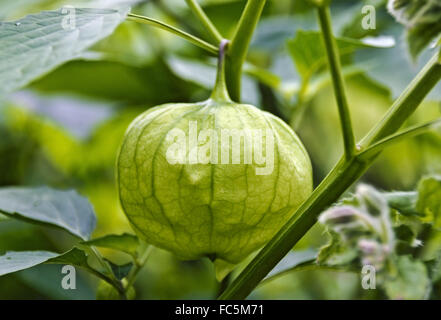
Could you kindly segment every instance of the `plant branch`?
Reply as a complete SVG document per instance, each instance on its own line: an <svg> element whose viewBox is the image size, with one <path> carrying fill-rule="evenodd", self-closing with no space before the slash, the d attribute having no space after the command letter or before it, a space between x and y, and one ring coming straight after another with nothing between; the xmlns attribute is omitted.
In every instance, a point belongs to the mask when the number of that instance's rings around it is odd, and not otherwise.
<svg viewBox="0 0 441 320"><path fill-rule="evenodd" d="M137 276L140 271L144 266L153 248L151 245L145 244L141 250L142 254L139 258L135 260L135 264L132 269L129 273L127 277L127 283L125 287L125 291L127 292L127 291L133 284L136 279Z"/></svg>
<svg viewBox="0 0 441 320"><path fill-rule="evenodd" d="M151 1L155 6L167 16L178 23L180 25L185 28L187 32L195 34L198 32L190 22L186 19L177 14L166 5L163 0L148 0L146 1Z"/></svg>
<svg viewBox="0 0 441 320"><path fill-rule="evenodd" d="M98 250L93 246L88 246L89 249L90 247L90 251L100 264L103 269L107 272L109 276L107 276L103 275L102 279L106 281L114 287L118 292L123 300L126 300L127 298L125 291L121 282L115 276L110 266L103 258ZM96 271L95 275L99 276L100 273Z"/></svg>
<svg viewBox="0 0 441 320"><path fill-rule="evenodd" d="M241 80L243 64L245 62L249 46L251 42L252 36L262 13L266 0L248 0L239 22L231 43L229 51L229 62L226 71L227 85L231 98L235 101L240 101L241 93Z"/></svg>
<svg viewBox="0 0 441 320"><path fill-rule="evenodd" d="M362 146L368 146L396 132L413 113L431 90L441 79L441 63L439 60L440 53L436 53L395 102L384 117L367 135L360 144Z"/></svg>
<svg viewBox="0 0 441 320"><path fill-rule="evenodd" d="M229 274L225 276L219 284L219 286L217 290L216 298L218 298L224 291L228 286L229 282L230 284L231 276L231 271Z"/></svg>
<svg viewBox="0 0 441 320"><path fill-rule="evenodd" d="M128 20L150 25L154 26L172 33L182 38L203 49L213 54L218 55L218 48L215 46L199 38L177 28L155 19L130 13L128 15Z"/></svg>
<svg viewBox="0 0 441 320"><path fill-rule="evenodd" d="M426 133L432 129L436 128L441 126L441 118L433 121L426 123L422 125L417 125L409 128L403 131L389 136L373 144L366 149L361 152L358 156L359 159L366 159L371 157L383 150L391 145L395 144L405 139L417 136Z"/></svg>
<svg viewBox="0 0 441 320"><path fill-rule="evenodd" d="M381 152L380 151L368 159L360 159L357 154L351 159L342 158L328 175L281 229L256 256L224 292L219 299L245 299L259 283L296 244L315 223L317 218L322 211L337 201L346 190L361 177L372 164ZM441 78L441 66L436 63L438 56L430 61L395 103L383 121L372 130L364 140L369 141L375 141L375 138L382 137L395 133L412 113Z"/></svg>
<svg viewBox="0 0 441 320"><path fill-rule="evenodd" d="M203 25L211 38L215 43L217 45L219 45L223 38L219 31L217 29L209 18L205 13L196 0L186 0L187 5L188 5L198 19Z"/></svg>
<svg viewBox="0 0 441 320"><path fill-rule="evenodd" d="M345 89L344 81L341 69L341 65L338 50L339 50L333 35L331 21L330 11L328 6L318 6L317 8L320 25L325 46L328 58L329 66L333 82L335 96L338 107L341 126L343 136L345 155L347 159L351 158L355 153L355 140L353 132L351 120Z"/></svg>

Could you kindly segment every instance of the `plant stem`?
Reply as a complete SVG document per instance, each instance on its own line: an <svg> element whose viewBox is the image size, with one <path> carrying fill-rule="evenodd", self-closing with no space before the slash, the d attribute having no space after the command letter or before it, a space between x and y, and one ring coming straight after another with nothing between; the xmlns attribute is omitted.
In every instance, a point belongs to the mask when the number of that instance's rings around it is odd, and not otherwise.
<svg viewBox="0 0 441 320"><path fill-rule="evenodd" d="M144 248L141 249L142 253L140 257L140 258L135 260L135 264L130 272L127 277L127 284L125 288L126 293L127 291L133 284L136 279L137 276L140 271L144 266L153 249L152 245L144 244Z"/></svg>
<svg viewBox="0 0 441 320"><path fill-rule="evenodd" d="M345 89L344 81L341 69L341 65L338 51L338 47L334 38L332 30L330 10L328 6L318 6L317 8L320 25L326 50L331 74L333 82L335 97L337 102L343 136L345 155L348 160L355 154L355 140L352 127L351 120Z"/></svg>
<svg viewBox="0 0 441 320"><path fill-rule="evenodd" d="M224 291L228 286L229 283L231 279L231 273L230 273L226 276L225 276L219 284L219 286L217 291L216 298L218 298Z"/></svg>
<svg viewBox="0 0 441 320"><path fill-rule="evenodd" d="M419 74L418 74L392 106L386 115L367 135L360 144L362 146L367 146L384 138L396 132L413 113L431 90L441 79L441 64L439 60L440 53L436 53L429 61Z"/></svg>
<svg viewBox="0 0 441 320"><path fill-rule="evenodd" d="M248 1L241 17L231 43L229 54L229 63L227 64L226 75L228 90L232 99L235 101L239 102L241 97L241 80L243 64L245 62L249 46L251 42L252 36L262 13L266 0L248 0Z"/></svg>
<svg viewBox="0 0 441 320"><path fill-rule="evenodd" d="M364 174L381 152L381 150L367 160L356 155L351 159L342 158L328 175L281 229L256 256L226 290L219 299L245 299L259 283L296 244L315 223L318 216L322 211L337 201L344 192ZM402 94L393 105L382 121L363 140L370 141L392 134L399 129L405 121L412 113L441 78L441 66L434 62L438 61L437 54L417 76L411 84ZM386 127L390 125L393 129Z"/></svg>
<svg viewBox="0 0 441 320"><path fill-rule="evenodd" d="M229 43L229 41L225 39L221 41L219 48L219 52L217 72L216 82L210 98L212 100L218 102L232 102L227 89L225 81L225 63L226 53Z"/></svg>
<svg viewBox="0 0 441 320"><path fill-rule="evenodd" d="M361 152L358 156L361 159L369 158L377 153L382 150L393 144L395 144L405 139L417 136L426 133L432 129L441 126L441 118L436 120L432 121L422 125L416 125L396 134L387 137L371 145L366 149Z"/></svg>
<svg viewBox="0 0 441 320"><path fill-rule="evenodd" d="M219 31L217 29L206 14L205 13L196 0L186 0L187 5L188 5L198 19L203 25L211 38L215 43L217 45L219 45L223 38Z"/></svg>
<svg viewBox="0 0 441 320"><path fill-rule="evenodd" d="M129 20L145 24L151 25L170 32L176 35L207 51L213 54L218 54L218 48L215 46L199 38L177 28L155 19L130 13L128 15L128 20Z"/></svg>
<svg viewBox="0 0 441 320"><path fill-rule="evenodd" d="M119 293L121 297L121 299L126 300L127 298L122 283L115 276L111 268L108 263L104 260L99 251L94 246L90 246L90 251L98 261L102 267L109 275L110 276L105 276L104 280L105 280L115 288Z"/></svg>
<svg viewBox="0 0 441 320"><path fill-rule="evenodd" d="M163 0L150 0L154 5L168 17L175 21L190 33L197 34L198 30L194 28L194 27L188 20L188 19L182 17L181 15L177 14L166 5Z"/></svg>

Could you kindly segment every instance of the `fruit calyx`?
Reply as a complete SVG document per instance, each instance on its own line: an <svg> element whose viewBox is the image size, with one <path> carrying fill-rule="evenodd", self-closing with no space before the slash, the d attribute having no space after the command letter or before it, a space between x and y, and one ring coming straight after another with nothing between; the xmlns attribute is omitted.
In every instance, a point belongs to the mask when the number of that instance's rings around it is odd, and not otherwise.
<svg viewBox="0 0 441 320"><path fill-rule="evenodd" d="M229 40L223 39L220 44L219 49L217 72L216 82L214 88L210 97L210 101L211 100L218 103L225 103L225 102L229 103L233 102L230 97L228 91L226 84L225 77L225 66L226 52L229 44Z"/></svg>

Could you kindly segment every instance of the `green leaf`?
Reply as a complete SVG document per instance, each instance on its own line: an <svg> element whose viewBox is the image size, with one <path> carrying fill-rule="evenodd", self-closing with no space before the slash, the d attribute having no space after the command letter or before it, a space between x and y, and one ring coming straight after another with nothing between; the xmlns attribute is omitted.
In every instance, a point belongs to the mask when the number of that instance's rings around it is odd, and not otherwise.
<svg viewBox="0 0 441 320"><path fill-rule="evenodd" d="M358 251L356 247L351 245L344 241L340 235L336 232L329 230L330 239L329 243L321 248L317 258L318 265L330 265L328 266L346 265L351 264L358 256Z"/></svg>
<svg viewBox="0 0 441 320"><path fill-rule="evenodd" d="M84 240L88 240L96 225L96 219L93 208L87 199L81 196L75 191L61 191L52 189L45 187L34 188L16 187L0 188L0 213L10 217L33 223L42 223L61 228Z"/></svg>
<svg viewBox="0 0 441 320"><path fill-rule="evenodd" d="M70 250L64 253L58 255L52 258L44 263L51 264L72 265L81 268L90 272L101 278L105 277L89 265L87 253L83 250L75 247Z"/></svg>
<svg viewBox="0 0 441 320"><path fill-rule="evenodd" d="M430 283L427 269L422 262L413 260L410 256L399 256L396 264L397 270L395 277L387 277L383 285L387 294L390 299L423 299L427 296Z"/></svg>
<svg viewBox="0 0 441 320"><path fill-rule="evenodd" d="M441 176L434 176L432 177L423 178L420 182L418 188L419 195L417 203L417 210L423 214L424 214L423 222L431 223L436 228L441 228Z"/></svg>
<svg viewBox="0 0 441 320"><path fill-rule="evenodd" d="M439 282L437 281L441 280L441 253L439 250L436 255L434 259L431 260L426 262L426 265L428 269L430 277L432 282Z"/></svg>
<svg viewBox="0 0 441 320"><path fill-rule="evenodd" d="M416 216L420 215L416 208L416 204L418 197L418 192L391 192L387 193L383 193L390 207L398 211L402 214L408 216Z"/></svg>
<svg viewBox="0 0 441 320"><path fill-rule="evenodd" d="M75 9L71 20L67 15L68 11L60 9L56 11L45 11L38 14L30 15L15 22L4 22L0 24L0 45L2 49L0 53L0 96L24 86L67 61L74 59L80 56L82 52L100 40L111 34L120 23L124 20L128 10L120 11L105 9ZM75 25L68 23L75 20Z"/></svg>
<svg viewBox="0 0 441 320"><path fill-rule="evenodd" d="M65 290L60 284L60 279L65 276L60 273L60 266L54 264L50 265L46 264L41 264L43 265L36 266L30 269L23 270L13 276L14 278L23 283L26 287L36 291L40 296L44 296L45 299L58 300L93 300L95 296L95 292L94 283L90 281L90 278L80 273L76 273L76 290Z"/></svg>
<svg viewBox="0 0 441 320"><path fill-rule="evenodd" d="M110 265L115 276L118 280L121 280L126 277L129 273L133 266L133 262L132 264L131 262L123 265L118 265L114 263L107 259L105 259L109 264Z"/></svg>
<svg viewBox="0 0 441 320"><path fill-rule="evenodd" d="M322 69L327 63L327 57L321 34L316 31L307 31L299 30L294 39L288 40L287 44L290 53L296 65L297 71L299 72L303 79L307 79ZM337 42L340 52L340 56L345 57L349 56L359 48L389 48L395 45L393 38L387 37L379 37L377 38L367 38L360 40L345 38L338 38Z"/></svg>
<svg viewBox="0 0 441 320"><path fill-rule="evenodd" d="M2 1L0 4L0 20L11 20L8 18L16 17L20 17L26 14L46 10L53 10L66 5L70 5L75 7L102 8L109 8L113 9L123 7L132 6L142 1L143 0L16 0L14 1Z"/></svg>
<svg viewBox="0 0 441 320"><path fill-rule="evenodd" d="M136 258L137 254L138 247L140 243L138 237L130 234L125 233L120 235L108 235L85 242L83 244L117 250L124 252Z"/></svg>
<svg viewBox="0 0 441 320"><path fill-rule="evenodd" d="M296 270L300 266L302 266L306 264L311 263L316 261L318 255L318 251L314 249L308 249L300 251L292 251L287 254L276 266L267 276L264 280L269 280L283 275L291 271Z"/></svg>
<svg viewBox="0 0 441 320"><path fill-rule="evenodd" d="M90 268L89 264L88 263L88 258L86 254L83 250L76 248L74 248L67 252L52 258L47 261L46 263L56 264L60 264L73 265L79 267L85 268L86 269Z"/></svg>
<svg viewBox="0 0 441 320"><path fill-rule="evenodd" d="M81 268L87 271L104 280L109 281L106 277L106 269L100 272L91 267L88 261L88 257L87 253L83 250L76 247L64 253L52 258L44 263L52 264L73 265L73 266Z"/></svg>
<svg viewBox="0 0 441 320"><path fill-rule="evenodd" d="M104 276L90 266L88 262L88 256L84 251L78 248L74 248L64 253L60 254L44 251L23 251L17 252L11 251L0 257L0 276L30 268L44 263L51 264L71 265L82 268L104 279Z"/></svg>
<svg viewBox="0 0 441 320"><path fill-rule="evenodd" d="M388 6L390 13L395 17L397 21L405 25L407 30L407 39L410 52L413 58L416 59L421 52L434 40L441 34L441 1L421 0L417 1L413 0L390 0Z"/></svg>
<svg viewBox="0 0 441 320"><path fill-rule="evenodd" d="M236 264L232 264L220 259L216 259L214 262L215 271L216 279L219 283L220 282L231 272L235 269L237 265Z"/></svg>
<svg viewBox="0 0 441 320"><path fill-rule="evenodd" d="M0 276L30 268L43 263L58 255L52 252L42 251L31 251L15 252L11 251L13 252L8 252L4 255L0 256Z"/></svg>

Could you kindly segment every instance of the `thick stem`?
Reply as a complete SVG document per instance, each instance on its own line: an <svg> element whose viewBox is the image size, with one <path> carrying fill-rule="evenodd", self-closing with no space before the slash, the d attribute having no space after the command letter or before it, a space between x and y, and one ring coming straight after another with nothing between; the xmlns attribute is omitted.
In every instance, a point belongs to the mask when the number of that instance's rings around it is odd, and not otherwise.
<svg viewBox="0 0 441 320"><path fill-rule="evenodd" d="M361 160L358 155L348 161L344 156L331 172L301 206L293 216L248 265L219 298L222 299L245 299L259 283L295 245L315 223L318 216L322 211L331 205L354 183L359 179L372 164L381 152L381 150L370 158ZM412 113L441 78L441 66L437 65L438 55L427 64L427 65L398 99L380 124L373 129L364 140L371 141L395 133ZM386 127L392 125L392 129Z"/></svg>
<svg viewBox="0 0 441 320"><path fill-rule="evenodd" d="M232 101L229 95L225 80L225 63L226 53L229 43L229 41L225 39L221 41L219 49L218 65L216 82L212 93L210 99L216 102L232 102Z"/></svg>
<svg viewBox="0 0 441 320"><path fill-rule="evenodd" d="M219 31L217 29L205 13L196 0L186 0L187 5L188 5L198 19L203 25L208 33L210 37L215 43L215 44L219 45L223 38Z"/></svg>
<svg viewBox="0 0 441 320"><path fill-rule="evenodd" d="M341 69L341 65L338 51L338 47L334 38L332 30L330 11L328 6L319 6L317 9L324 42L328 58L329 66L332 77L335 95L339 112L341 127L343 136L345 155L348 160L355 154L355 140L353 132L349 108L345 91L344 81Z"/></svg>
<svg viewBox="0 0 441 320"><path fill-rule="evenodd" d="M231 273L229 274L223 278L219 285L217 292L216 297L217 298L221 295L228 286L229 283L231 279Z"/></svg>
<svg viewBox="0 0 441 320"><path fill-rule="evenodd" d="M157 27L172 33L184 39L205 50L213 54L218 54L218 49L213 45L199 38L177 28L155 19L143 16L133 14L129 13L127 19L129 20Z"/></svg>
<svg viewBox="0 0 441 320"><path fill-rule="evenodd" d="M245 62L249 46L251 42L252 36L262 13L266 0L248 0L231 43L229 54L229 63L227 64L226 75L228 89L233 100L239 102L241 97L241 80L243 64Z"/></svg>

